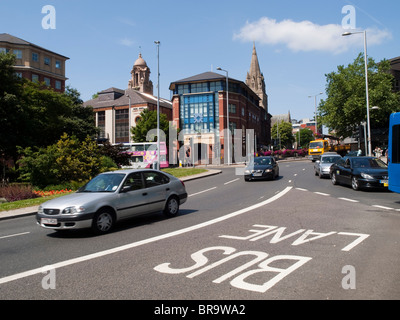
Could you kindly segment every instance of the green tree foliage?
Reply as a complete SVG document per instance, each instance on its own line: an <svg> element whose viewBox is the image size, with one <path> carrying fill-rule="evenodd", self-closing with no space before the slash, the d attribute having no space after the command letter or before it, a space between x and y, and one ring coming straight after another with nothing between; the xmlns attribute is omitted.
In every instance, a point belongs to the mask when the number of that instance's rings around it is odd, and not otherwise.
<svg viewBox="0 0 400 320"><path fill-rule="evenodd" d="M353 63L346 66L339 66L337 72L333 72L326 75L326 79L327 83L326 88L327 99L321 101L318 111L319 115L319 123L326 125L330 130L334 130L339 137L349 137L357 130L360 123L366 121L367 116L366 101L366 92L364 55L360 54ZM370 110L371 127L387 127L390 113L400 111L400 101L399 94L393 92L393 76L389 73L390 65L386 59L377 64L372 58L369 58L368 63L369 92L370 102L370 109L374 106L378 106L379 110Z"/></svg>
<svg viewBox="0 0 400 320"><path fill-rule="evenodd" d="M16 159L18 155L17 146L24 148L31 147L46 147L57 142L64 132L77 137L83 141L87 135L93 136L97 134L93 114L93 110L82 106L82 101L77 90L68 87L65 93L56 92L42 84L38 84L27 80L16 77L13 67L15 60L15 56L11 54L0 53L0 152L3 157Z"/></svg>
<svg viewBox="0 0 400 320"><path fill-rule="evenodd" d="M147 134L150 130L157 129L157 111L151 111L148 109L146 109L141 113L140 118L141 118L138 122L136 126L131 129L132 137L133 142L147 142L146 138ZM161 113L160 116L160 130L164 131L166 138L166 142L168 145L169 137L169 122L166 115ZM157 141L156 137L154 137L154 141Z"/></svg>
<svg viewBox="0 0 400 320"><path fill-rule="evenodd" d="M271 130L271 138L274 139L279 139L281 147L291 148L294 141L294 137L292 131L292 126L290 123L286 122L280 122L279 124L277 123L274 124ZM279 138L278 136L277 132L278 134L279 132ZM277 131L278 128L278 133Z"/></svg>
<svg viewBox="0 0 400 320"><path fill-rule="evenodd" d="M22 157L19 161L20 167L20 179L42 188L51 185L60 184L73 181L80 182L88 180L100 173L118 167L112 160L112 159L102 154L101 149L96 142L88 137L83 141L81 141L75 137L70 137L65 133L57 143L46 147L38 148L34 152L31 147L20 149Z"/></svg>
<svg viewBox="0 0 400 320"><path fill-rule="evenodd" d="M310 141L313 141L314 139L314 133L308 128L302 128L304 129L300 129L296 134L296 141L299 141L299 137L300 139L300 146L304 148L308 148Z"/></svg>

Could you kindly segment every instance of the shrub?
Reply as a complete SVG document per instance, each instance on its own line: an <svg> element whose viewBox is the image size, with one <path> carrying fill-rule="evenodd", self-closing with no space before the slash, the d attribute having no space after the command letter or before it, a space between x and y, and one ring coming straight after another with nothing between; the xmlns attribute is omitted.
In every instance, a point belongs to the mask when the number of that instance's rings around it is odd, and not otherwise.
<svg viewBox="0 0 400 320"><path fill-rule="evenodd" d="M4 198L9 202L11 202L21 200L37 198L38 196L39 195L35 194L31 186L23 184L14 184L6 186L0 188L0 198Z"/></svg>

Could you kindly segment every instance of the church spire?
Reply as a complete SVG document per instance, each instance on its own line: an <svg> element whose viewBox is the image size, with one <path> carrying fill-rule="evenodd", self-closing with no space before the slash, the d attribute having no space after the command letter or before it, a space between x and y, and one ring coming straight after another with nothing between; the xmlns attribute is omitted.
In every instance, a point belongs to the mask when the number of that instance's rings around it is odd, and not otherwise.
<svg viewBox="0 0 400 320"><path fill-rule="evenodd" d="M268 97L266 94L265 82L264 77L260 69L260 67L257 53L256 51L255 42L253 42L253 49L251 61L250 70L247 74L246 83L260 98L260 106L268 111Z"/></svg>

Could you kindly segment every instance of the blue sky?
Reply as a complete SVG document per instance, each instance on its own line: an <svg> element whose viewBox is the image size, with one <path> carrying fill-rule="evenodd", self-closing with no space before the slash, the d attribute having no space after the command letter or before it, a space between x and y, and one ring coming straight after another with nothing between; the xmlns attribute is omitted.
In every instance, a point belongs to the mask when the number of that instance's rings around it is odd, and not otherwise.
<svg viewBox="0 0 400 320"><path fill-rule="evenodd" d="M337 66L350 64L363 49L363 38L360 34L342 38L342 20L347 15L342 13L343 6L350 5L355 8L355 25L358 30L368 30L368 55L378 61L400 56L400 27L398 21L400 2L391 0L372 1L368 0L306 0L300 1L290 0L169 0L128 0L103 1L81 0L20 0L0 0L0 33L8 33L71 58L66 63L67 84L79 91L83 100L89 100L94 93L112 87L126 89L132 67L140 52L150 68L155 96L157 92L157 48L153 41L160 41L160 96L167 99L171 97L169 86L171 82L208 71L218 72L215 68L220 67L229 71L229 76L244 82L250 66L253 42L255 42L261 69L265 77L267 93L269 97L269 112L273 115L290 112L294 119L312 118L314 113L314 100L307 97L324 91L326 83L325 74L337 70ZM41 11L45 5L53 5L56 11L55 29L42 29L42 19L47 15Z"/></svg>

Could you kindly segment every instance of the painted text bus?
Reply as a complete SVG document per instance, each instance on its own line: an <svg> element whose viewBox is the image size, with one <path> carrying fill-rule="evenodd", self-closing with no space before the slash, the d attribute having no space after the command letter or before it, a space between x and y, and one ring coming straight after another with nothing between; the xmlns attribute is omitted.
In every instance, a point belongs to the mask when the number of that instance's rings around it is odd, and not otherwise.
<svg viewBox="0 0 400 320"><path fill-rule="evenodd" d="M389 173L389 190L394 191L392 192L400 193L400 112L398 113L394 113L390 116L389 133L388 157Z"/></svg>
<svg viewBox="0 0 400 320"><path fill-rule="evenodd" d="M128 149L123 153L128 153L131 157L130 162L129 168L153 168L153 164L157 161L157 142L145 142L143 143L124 143L123 146ZM167 158L167 148L165 142L160 142L160 168L168 168L169 164Z"/></svg>

